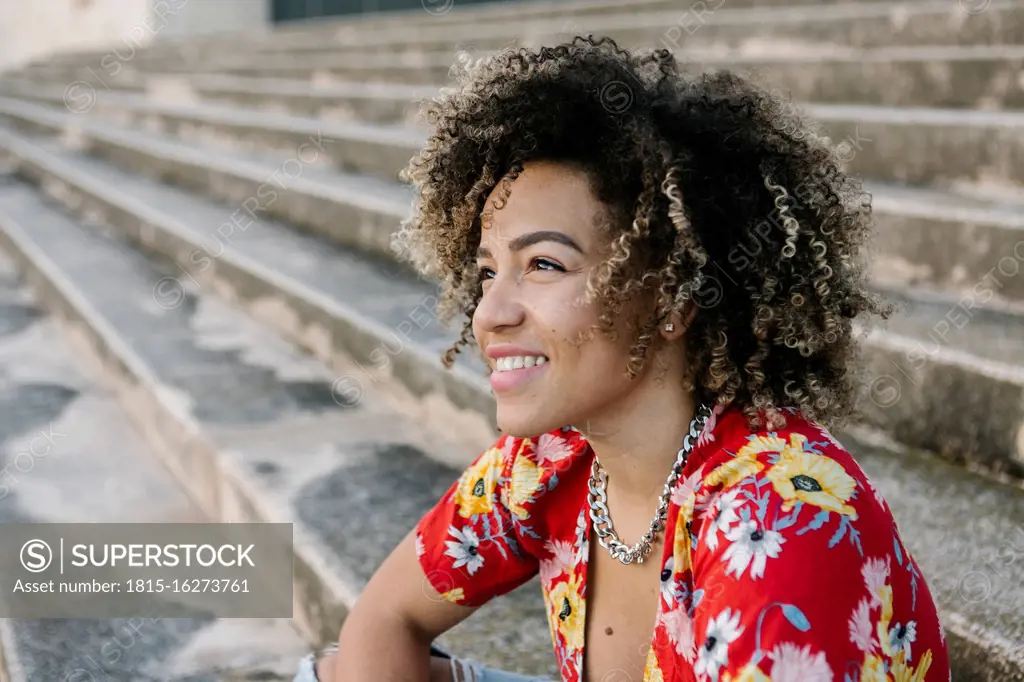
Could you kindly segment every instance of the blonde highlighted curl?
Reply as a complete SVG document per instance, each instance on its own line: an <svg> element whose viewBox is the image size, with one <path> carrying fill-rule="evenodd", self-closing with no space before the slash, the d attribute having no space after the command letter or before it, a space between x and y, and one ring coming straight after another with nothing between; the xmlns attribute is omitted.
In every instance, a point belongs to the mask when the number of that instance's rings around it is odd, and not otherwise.
<svg viewBox="0 0 1024 682"><path fill-rule="evenodd" d="M587 295L601 303L599 329L609 332L622 306L641 290L655 293L656 313L639 327L625 371L635 377L657 339L657 326L670 314L696 304L698 312L686 331L687 387L701 403L740 402L752 426L764 414L771 429L785 424L781 408L796 408L830 428L841 427L853 414L859 384L853 370L858 350L851 320L866 312L888 317L893 309L867 289L865 259L871 224L870 198L857 180L845 174L836 155L792 104L728 71L685 77L670 50L629 53L611 39L576 36L571 42L538 49L506 48L487 58L455 66L455 83L420 109L433 132L400 175L416 189L414 212L393 238L393 247L424 276L440 281L437 315L442 323L465 315L460 337L442 356L449 368L463 345L474 344L471 321L482 294L475 258L485 198L503 178L499 208L527 161L546 160L570 164L587 172L595 196L607 207L606 229L611 255L591 273Z"/></svg>

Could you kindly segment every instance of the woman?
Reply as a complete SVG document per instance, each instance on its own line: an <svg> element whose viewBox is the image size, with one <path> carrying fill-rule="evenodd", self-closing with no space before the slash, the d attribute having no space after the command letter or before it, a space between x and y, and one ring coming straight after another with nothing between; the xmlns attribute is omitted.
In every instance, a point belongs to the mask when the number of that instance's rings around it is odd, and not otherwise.
<svg viewBox="0 0 1024 682"><path fill-rule="evenodd" d="M892 313L866 290L862 248L870 230L870 201L790 105L729 74L682 77L669 51L632 55L610 41L579 38L554 48L507 50L462 72L458 84L428 106L436 131L403 174L419 190L416 210L396 236L396 246L424 275L441 280L440 319L467 316L460 339L443 357L447 366L472 335L488 364L502 436L468 468L379 568L344 624L336 653L306 659L296 681L433 680L508 682L537 679L442 655L431 641L485 603L539 574L560 678L567 682L911 680L950 680L946 642L927 583L903 543L887 503L831 432L852 416L857 384L851 365L857 350L850 323L857 315Z"/></svg>

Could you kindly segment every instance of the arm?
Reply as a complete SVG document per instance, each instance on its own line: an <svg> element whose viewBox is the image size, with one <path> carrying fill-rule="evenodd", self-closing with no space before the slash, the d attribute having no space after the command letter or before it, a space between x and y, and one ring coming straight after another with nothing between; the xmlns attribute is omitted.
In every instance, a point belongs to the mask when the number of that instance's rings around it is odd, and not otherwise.
<svg viewBox="0 0 1024 682"><path fill-rule="evenodd" d="M516 530L516 519L503 500L507 482L504 475L513 462L520 440L503 435L496 444L480 455L449 488L433 508L424 515L373 575L344 623L339 639L338 667L333 682L428 680L429 647L433 640L475 612L493 597L509 592L537 574L539 561L523 548Z"/></svg>
<svg viewBox="0 0 1024 682"><path fill-rule="evenodd" d="M333 660L338 663L332 677L321 675L323 682L401 681L429 682L429 648L434 639L475 612L480 607L469 607L453 604L441 597L426 577L417 559L415 547L416 530L414 527L385 560L374 574L345 620L339 636L339 649Z"/></svg>

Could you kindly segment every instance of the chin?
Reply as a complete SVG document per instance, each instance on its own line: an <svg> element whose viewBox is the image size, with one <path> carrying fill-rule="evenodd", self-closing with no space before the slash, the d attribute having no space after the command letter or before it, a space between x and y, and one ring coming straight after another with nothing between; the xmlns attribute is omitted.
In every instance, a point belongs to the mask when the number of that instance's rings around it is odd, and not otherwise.
<svg viewBox="0 0 1024 682"><path fill-rule="evenodd" d="M554 422L550 415L544 416L544 412L537 410L535 406L527 412L513 409L504 409L499 405L497 409L497 416L496 420L499 430L511 436L518 438L534 438L564 425Z"/></svg>

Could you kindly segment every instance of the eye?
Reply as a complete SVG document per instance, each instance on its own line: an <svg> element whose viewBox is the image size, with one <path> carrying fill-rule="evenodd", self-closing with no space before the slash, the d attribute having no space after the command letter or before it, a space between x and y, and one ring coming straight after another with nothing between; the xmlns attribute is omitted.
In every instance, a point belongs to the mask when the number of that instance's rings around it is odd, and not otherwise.
<svg viewBox="0 0 1024 682"><path fill-rule="evenodd" d="M555 262L547 259L538 257L532 260L530 264L537 264L539 269L547 271L565 272L565 270L562 266Z"/></svg>
<svg viewBox="0 0 1024 682"><path fill-rule="evenodd" d="M566 272L565 268L559 264L546 258L539 257L532 259L530 265L541 271L554 272ZM494 278L495 274L491 268L484 266L479 266L478 280L481 285L486 281Z"/></svg>

